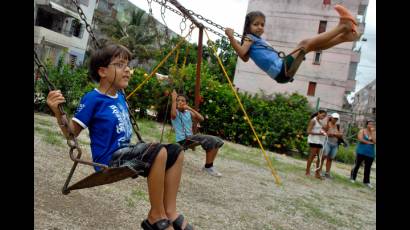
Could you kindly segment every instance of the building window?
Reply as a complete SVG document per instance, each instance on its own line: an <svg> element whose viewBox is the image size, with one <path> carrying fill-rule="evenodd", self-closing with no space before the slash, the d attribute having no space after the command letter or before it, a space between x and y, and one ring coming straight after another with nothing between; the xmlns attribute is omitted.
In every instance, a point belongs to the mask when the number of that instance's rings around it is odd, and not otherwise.
<svg viewBox="0 0 410 230"><path fill-rule="evenodd" d="M309 82L309 84L307 94L309 96L313 96L315 95L315 91L317 83L315 82Z"/></svg>
<svg viewBox="0 0 410 230"><path fill-rule="evenodd" d="M313 62L313 64L318 65L320 65L322 51L316 51L315 54Z"/></svg>
<svg viewBox="0 0 410 230"><path fill-rule="evenodd" d="M321 20L319 24L318 32L319 34L324 32L326 31L327 21L323 21Z"/></svg>
<svg viewBox="0 0 410 230"><path fill-rule="evenodd" d="M70 63L69 63L72 69L73 68L77 65L76 64L77 56L70 54Z"/></svg>
<svg viewBox="0 0 410 230"><path fill-rule="evenodd" d="M376 114L376 108L372 108L372 114Z"/></svg>
<svg viewBox="0 0 410 230"><path fill-rule="evenodd" d="M330 5L331 4L331 0L323 0L323 4L326 5Z"/></svg>

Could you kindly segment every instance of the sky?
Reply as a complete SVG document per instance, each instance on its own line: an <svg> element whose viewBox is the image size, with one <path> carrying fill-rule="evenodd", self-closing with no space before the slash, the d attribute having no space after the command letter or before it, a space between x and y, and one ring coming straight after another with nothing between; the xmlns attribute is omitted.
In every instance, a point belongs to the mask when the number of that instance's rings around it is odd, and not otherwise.
<svg viewBox="0 0 410 230"><path fill-rule="evenodd" d="M243 30L243 26L247 10L248 0L178 0L178 2L186 8L193 11L214 22L224 27L228 27L232 28L241 35ZM367 8L365 23L366 22L365 30L363 37L367 39L367 41L361 41L358 45L361 49L361 57L356 74L356 84L355 91L351 93L348 97L349 102L351 102L354 94L376 78L376 0L369 0L369 4ZM165 11L165 20L168 27L180 35L180 28L181 16L167 10ZM159 4L153 1L152 2L152 11L155 18L164 24L164 23L161 17L161 8ZM148 4L146 0L130 0L131 3L144 10L148 13L149 9ZM198 31L196 28L191 37L191 43L197 43L198 39ZM210 32L208 32L211 39L214 40L218 39L219 37ZM204 31L203 40L204 44L206 44L207 38ZM183 34L185 36L188 30L186 29ZM225 32L215 29L219 32L223 34ZM189 27L188 22L190 20L187 20L187 29ZM205 22L204 26L209 26Z"/></svg>

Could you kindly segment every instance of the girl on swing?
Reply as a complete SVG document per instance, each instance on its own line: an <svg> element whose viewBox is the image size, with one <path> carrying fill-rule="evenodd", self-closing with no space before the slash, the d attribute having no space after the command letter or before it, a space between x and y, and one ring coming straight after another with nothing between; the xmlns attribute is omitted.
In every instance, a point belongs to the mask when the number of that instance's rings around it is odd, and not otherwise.
<svg viewBox="0 0 410 230"><path fill-rule="evenodd" d="M335 4L334 8L340 16L339 24L331 30L322 33L314 37L302 40L293 51L282 59L279 55L261 36L264 32L265 20L265 15L259 11L254 11L247 14L245 21L244 32L240 43L234 39L233 33L233 29L229 28L225 28L225 34L228 36L230 43L240 58L245 62L249 61L249 57L254 61L256 65L269 75L273 79L280 83L285 83L293 81L293 76L303 60L305 55L310 52L328 49L343 42L349 42L358 40L361 37L357 31L357 24L354 18L345 7Z"/></svg>

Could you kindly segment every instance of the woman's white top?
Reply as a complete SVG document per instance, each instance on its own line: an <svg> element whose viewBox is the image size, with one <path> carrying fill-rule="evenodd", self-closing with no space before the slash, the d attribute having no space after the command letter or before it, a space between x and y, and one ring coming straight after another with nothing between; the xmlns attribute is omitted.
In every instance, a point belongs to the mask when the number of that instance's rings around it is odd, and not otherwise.
<svg viewBox="0 0 410 230"><path fill-rule="evenodd" d="M320 144L323 145L325 140L325 136L323 135L313 135L309 134L308 137L308 143ZM322 128L323 128L322 124L317 120L317 117L315 117L312 119L314 122L314 124L311 132L315 133L319 133L322 132Z"/></svg>

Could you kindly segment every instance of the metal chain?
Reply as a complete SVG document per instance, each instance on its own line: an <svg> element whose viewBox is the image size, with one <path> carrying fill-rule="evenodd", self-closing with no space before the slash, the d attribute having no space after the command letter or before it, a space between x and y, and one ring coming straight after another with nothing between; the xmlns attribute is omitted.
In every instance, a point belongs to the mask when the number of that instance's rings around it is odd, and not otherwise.
<svg viewBox="0 0 410 230"><path fill-rule="evenodd" d="M67 143L71 150L69 151L76 149L80 152L81 152L78 142L75 136L73 131L68 124L68 119L67 121L66 113L61 103L58 106L61 116L61 120L62 124L66 129L68 133L67 142ZM39 72L40 70L41 75L45 80L48 86L49 91L53 90L57 89L56 88L50 81L48 77L48 73L46 68L39 58L35 50L34 51L34 59L36 65L37 65Z"/></svg>
<svg viewBox="0 0 410 230"><path fill-rule="evenodd" d="M182 13L175 9L167 5L164 5L162 1L163 0L152 0L161 5L162 5L167 9L183 17L185 16L182 14Z"/></svg>
<svg viewBox="0 0 410 230"><path fill-rule="evenodd" d="M187 18L185 17L183 17L180 23L181 37L186 28L186 22Z"/></svg>
<svg viewBox="0 0 410 230"><path fill-rule="evenodd" d="M147 0L149 8L149 15L153 16L151 15L153 15L152 10L152 5L151 7L152 1L153 0Z"/></svg>
<svg viewBox="0 0 410 230"><path fill-rule="evenodd" d="M163 23L164 21L165 28L164 26L164 31L166 38L166 40L169 40L168 29L167 22L166 24L165 17L166 7L164 7L166 4L167 0L162 0L161 3L161 7L160 12L161 10L161 16Z"/></svg>
<svg viewBox="0 0 410 230"><path fill-rule="evenodd" d="M191 10L188 10L188 11L191 15L195 16L199 19L202 20L211 25L214 26L223 31L225 31L225 28L218 24L206 18L201 15L196 13ZM204 27L209 31L214 33L222 37L225 36L220 33L217 32L207 27ZM241 35L236 32L234 32L234 36L235 36L242 39L242 35Z"/></svg>
<svg viewBox="0 0 410 230"><path fill-rule="evenodd" d="M191 10L186 9L185 7L181 6L182 8L186 10L189 14L194 16L201 20L202 20L211 25L214 26L223 31L225 30L225 28L218 24L206 18L201 15L196 13ZM164 7L173 12L183 17L185 17L182 13L174 9L169 6L164 4L162 0L152 0L161 5L161 7ZM213 33L221 37L225 37L227 36L214 30L208 27L204 26L204 28ZM234 32L234 36L238 37L238 38L242 39L242 35L241 35L236 32ZM169 0L171 1L173 0Z"/></svg>
<svg viewBox="0 0 410 230"><path fill-rule="evenodd" d="M96 48L101 48L101 46L96 38L96 37L93 32L91 26L87 21L87 19L83 11L79 5L77 0L71 0L73 4L74 4L77 9L77 11L80 17L84 22L86 26L87 27L85 27L87 31L92 39L93 43L94 44Z"/></svg>

